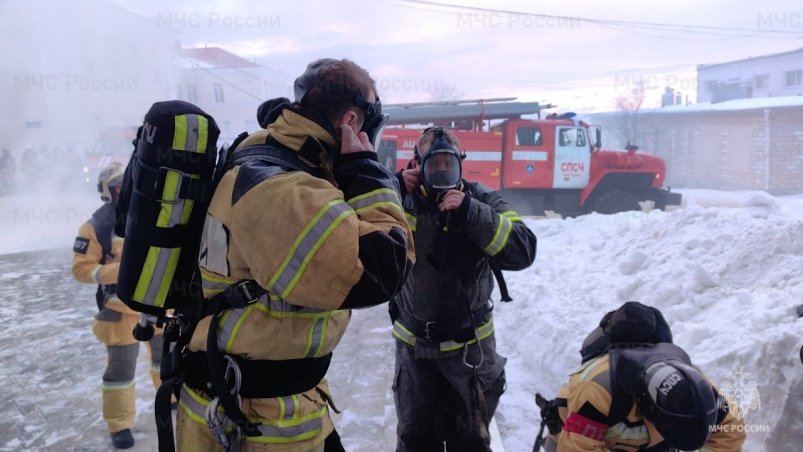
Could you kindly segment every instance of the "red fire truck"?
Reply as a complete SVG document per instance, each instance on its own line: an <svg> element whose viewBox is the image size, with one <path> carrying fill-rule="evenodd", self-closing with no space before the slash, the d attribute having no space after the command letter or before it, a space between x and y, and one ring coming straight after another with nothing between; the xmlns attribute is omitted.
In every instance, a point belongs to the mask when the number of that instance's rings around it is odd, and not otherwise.
<svg viewBox="0 0 803 452"><path fill-rule="evenodd" d="M382 163L394 170L405 169L414 156L414 147L423 125L440 125L454 130L466 155L463 165L464 178L484 184L500 192L520 213L541 214L548 210L567 216L574 216L595 211L606 214L626 211L641 210L640 202L652 200L654 208L663 209L669 205L681 205L681 196L663 187L666 174L664 162L660 158L642 153L636 153L637 147L629 145L626 150L614 150L601 148L601 129L573 119L573 114L551 114L541 119L540 110L555 107L531 102L513 102L509 99L392 105L385 109L390 115L389 125L384 131L377 152ZM534 114L539 119L521 119L524 114Z"/></svg>

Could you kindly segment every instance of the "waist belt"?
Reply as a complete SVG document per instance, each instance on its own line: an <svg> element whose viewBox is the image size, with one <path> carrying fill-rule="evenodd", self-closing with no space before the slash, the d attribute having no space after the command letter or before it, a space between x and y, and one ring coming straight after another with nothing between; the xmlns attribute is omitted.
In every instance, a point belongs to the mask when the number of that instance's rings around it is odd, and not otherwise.
<svg viewBox="0 0 803 452"><path fill-rule="evenodd" d="M333 354L329 353L323 357L288 360L250 360L232 355L240 369L242 377L239 395L244 398L268 398L285 397L305 392L316 387L324 377L328 369ZM209 384L208 364L205 352L197 352L191 354L188 358L185 382L188 386L205 392L212 397L217 397L213 385Z"/></svg>
<svg viewBox="0 0 803 452"><path fill-rule="evenodd" d="M435 321L422 321L408 316L402 315L401 322L406 328L416 336L427 340L433 342L453 340L460 342L466 342L474 338L474 334L469 327L467 331L445 331L442 325ZM485 323L493 308L489 302L472 312L472 325L476 327Z"/></svg>
<svg viewBox="0 0 803 452"><path fill-rule="evenodd" d="M437 332L437 322L408 321L411 320L405 317L394 322L392 334L397 339L415 348L417 339L421 339L431 342L438 342L432 339ZM462 348L467 344L475 343L478 339L481 341L492 335L494 331L493 322L491 315L492 306L485 306L472 313L475 320L474 324L480 324L471 331L471 338L468 340L460 341L453 339L449 339L439 342L439 348L441 352L447 352L457 350ZM417 325L424 330L414 331L415 327L407 325ZM425 334L428 330L429 335Z"/></svg>

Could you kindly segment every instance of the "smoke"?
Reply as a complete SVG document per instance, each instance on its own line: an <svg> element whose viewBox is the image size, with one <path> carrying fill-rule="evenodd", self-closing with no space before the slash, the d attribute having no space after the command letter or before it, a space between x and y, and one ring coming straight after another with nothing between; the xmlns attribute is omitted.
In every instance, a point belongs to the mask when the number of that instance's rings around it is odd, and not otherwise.
<svg viewBox="0 0 803 452"><path fill-rule="evenodd" d="M99 0L51 1L4 0L0 5L0 39L4 63L0 68L0 93L4 106L0 114L0 147L10 149L18 167L16 181L37 175L37 182L47 181L57 188L83 183L88 175L94 181L101 159L96 156L102 136L141 124L144 114L153 102L175 97L177 75L174 63L176 46L172 31L152 20ZM130 140L119 139L116 143L129 148L98 150L104 153L113 152L122 155L131 152ZM83 175L83 167L88 167L88 173Z"/></svg>

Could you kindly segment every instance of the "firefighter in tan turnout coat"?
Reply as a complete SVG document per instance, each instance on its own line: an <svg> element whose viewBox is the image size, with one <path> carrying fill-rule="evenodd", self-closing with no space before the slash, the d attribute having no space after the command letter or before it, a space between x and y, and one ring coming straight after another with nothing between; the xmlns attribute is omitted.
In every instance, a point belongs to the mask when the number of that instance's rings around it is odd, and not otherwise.
<svg viewBox="0 0 803 452"><path fill-rule="evenodd" d="M244 158L224 175L215 192L207 216L199 255L205 298L236 291L246 307L225 309L221 315L202 318L189 345L201 364L190 366L180 399L177 427L178 450L216 450L220 443L239 441L243 450L343 450L328 413L334 406L325 377L333 352L344 333L353 309L382 304L398 292L414 259L410 233L400 202L395 177L378 163L370 138L379 131L383 118L374 83L367 72L349 60L324 60L313 61L295 83L295 102L274 109L270 124L242 141L230 159ZM255 430L238 432L221 411L209 423L208 405L216 402L203 369L210 342L240 376L235 378L242 412ZM208 342L210 322L217 318L217 336ZM220 419L227 435L209 429Z"/></svg>
<svg viewBox="0 0 803 452"><path fill-rule="evenodd" d="M135 443L130 430L134 422L136 398L134 381L139 344L133 337L132 331L139 319L139 314L126 306L116 295L116 285L123 240L113 234L115 210L123 175L122 165L115 163L99 172L98 189L105 204L94 213L91 219L80 226L74 245L72 271L78 282L99 284L96 299L99 311L93 322L93 334L107 347L107 362L102 384L103 418L107 422L114 446L118 448L129 448ZM148 343L151 359L151 378L155 387L159 387L159 363L162 347L162 336L158 333Z"/></svg>

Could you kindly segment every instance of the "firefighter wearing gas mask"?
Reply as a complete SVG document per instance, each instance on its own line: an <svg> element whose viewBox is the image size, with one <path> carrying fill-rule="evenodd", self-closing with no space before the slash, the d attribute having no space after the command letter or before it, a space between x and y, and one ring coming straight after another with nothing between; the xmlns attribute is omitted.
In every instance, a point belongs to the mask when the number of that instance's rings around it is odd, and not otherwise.
<svg viewBox="0 0 803 452"><path fill-rule="evenodd" d="M123 246L123 239L114 234L115 208L120 196L120 190L123 177L123 165L114 163L101 170L96 187L104 203L89 220L81 225L73 247L72 273L79 282L97 284L96 302L99 311L93 319L93 333L106 347L107 353L106 368L102 378L102 405L103 417L107 424L114 447L124 449L132 447L135 442L130 430L134 422L136 404L135 389L135 372L140 343L134 339L132 331L139 319L139 314L129 308L116 296L116 285ZM151 359L150 375L155 388L160 386L159 369L163 338L160 334L156 335L147 343Z"/></svg>
<svg viewBox="0 0 803 452"><path fill-rule="evenodd" d="M415 162L412 167L397 174L403 193L403 206L413 232L417 260L412 272L399 295L392 300L390 310L396 344L396 376L393 389L397 416L397 451L443 450L444 443L449 451L488 451L490 444L488 426L505 387L504 367L506 359L496 352L490 296L494 286L492 270L521 270L532 264L536 250L536 237L500 194L481 184L464 180L462 176L463 155L456 135L442 128L434 127L425 130L417 142Z"/></svg>

